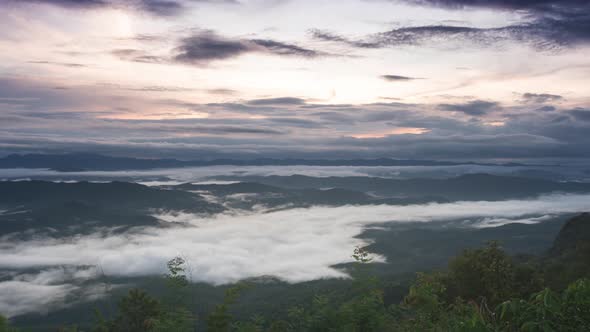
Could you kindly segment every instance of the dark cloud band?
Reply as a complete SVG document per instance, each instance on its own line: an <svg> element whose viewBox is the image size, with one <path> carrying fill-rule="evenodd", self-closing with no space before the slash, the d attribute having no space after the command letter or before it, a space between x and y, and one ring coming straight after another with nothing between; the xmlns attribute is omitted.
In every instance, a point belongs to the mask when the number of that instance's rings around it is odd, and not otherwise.
<svg viewBox="0 0 590 332"><path fill-rule="evenodd" d="M492 102L480 100L477 100L462 104L443 104L439 105L439 109L443 111L459 112L467 115L474 116L482 116L487 114L499 108L499 104L495 102Z"/></svg>
<svg viewBox="0 0 590 332"><path fill-rule="evenodd" d="M406 81L410 81L420 79L422 78L411 77L398 75L382 75L381 78L387 81L393 82Z"/></svg>
<svg viewBox="0 0 590 332"><path fill-rule="evenodd" d="M434 44L441 45L470 42L481 46L497 44L506 41L514 41L528 44L535 48L543 50L553 50L590 43L590 2L579 0L545 0L539 1L525 0L519 1L497 0L488 1L478 0L406 0L411 4L443 7L457 10L466 8L513 9L521 10L527 13L528 20L522 22L495 28L481 28L469 26L460 26L441 24L435 25L404 27L394 29L356 39L349 38L335 33L319 30L310 30L311 36L317 40L340 43L355 48L377 48L416 45Z"/></svg>
<svg viewBox="0 0 590 332"><path fill-rule="evenodd" d="M201 64L216 60L220 60L237 57L247 53L259 53L283 56L294 56L308 58L318 57L325 54L321 52L296 45L268 39L233 39L220 36L211 31L203 31L181 40L180 44L176 49L176 55L172 58L178 62L194 64Z"/></svg>

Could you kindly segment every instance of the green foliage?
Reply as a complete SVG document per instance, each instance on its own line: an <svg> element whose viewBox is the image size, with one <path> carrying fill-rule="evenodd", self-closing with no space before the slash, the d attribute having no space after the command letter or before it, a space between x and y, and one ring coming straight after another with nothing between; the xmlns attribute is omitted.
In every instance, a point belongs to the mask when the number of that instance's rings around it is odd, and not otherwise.
<svg viewBox="0 0 590 332"><path fill-rule="evenodd" d="M446 290L443 275L439 273L427 274L419 273L416 282L411 287L409 292L401 306L392 308L393 312L397 315L396 326L396 331L484 331L487 324L485 320L485 306L480 307L471 303L466 303L459 299L451 304L447 304L444 299Z"/></svg>
<svg viewBox="0 0 590 332"><path fill-rule="evenodd" d="M176 257L167 262L168 273L166 277L170 284L174 287L184 287L188 285L188 281L185 273L185 269L186 261L181 257Z"/></svg>
<svg viewBox="0 0 590 332"><path fill-rule="evenodd" d="M509 331L513 330L526 331L586 331L590 329L590 280L586 279L581 279L570 284L566 290L559 294L547 289L534 294L527 300L519 299L510 300L503 303L498 307L499 317L505 329Z"/></svg>
<svg viewBox="0 0 590 332"><path fill-rule="evenodd" d="M441 274L432 274L418 273L416 281L410 288L409 293L404 300L404 303L409 306L413 306L422 309L426 312L436 312L443 303L441 298L446 290L446 286L441 281Z"/></svg>
<svg viewBox="0 0 590 332"><path fill-rule="evenodd" d="M503 323L505 329L510 330L537 331L556 331L555 327L559 324L560 302L556 294L548 289L542 291L531 296L530 300L517 299L508 301L502 304L498 308L500 313L499 318Z"/></svg>
<svg viewBox="0 0 590 332"><path fill-rule="evenodd" d="M177 256L167 263L168 273L165 277L169 288L164 302L156 300L144 291L136 289L130 290L126 296L121 299L118 305L118 314L112 321L106 320L101 313L97 311L97 325L94 332L165 332L169 331L182 332L194 331L195 316L189 309L184 295L187 294L189 285L185 273L185 260Z"/></svg>
<svg viewBox="0 0 590 332"><path fill-rule="evenodd" d="M254 315L249 321L243 322L236 322L231 325L231 330L237 332L261 332L265 331L264 327L266 323L264 318L259 315Z"/></svg>
<svg viewBox="0 0 590 332"><path fill-rule="evenodd" d="M185 332L189 332L194 330L194 326L196 319L195 315L189 309L192 304L189 296L191 291L186 273L186 261L181 257L176 257L167 262L168 273L165 276L168 286L167 295L164 299L163 308L162 312L154 323L153 331L158 332L172 331Z"/></svg>
<svg viewBox="0 0 590 332"><path fill-rule="evenodd" d="M172 309L163 311L155 321L153 327L151 331L158 332L165 332L169 331L182 332L189 332L194 330L194 326L195 318L193 314L187 309L182 307Z"/></svg>
<svg viewBox="0 0 590 332"><path fill-rule="evenodd" d="M590 279L580 279L571 284L565 291L563 297L564 308L566 313L566 316L571 318L571 323L580 327L580 330L590 330Z"/></svg>
<svg viewBox="0 0 590 332"><path fill-rule="evenodd" d="M194 315L184 307L166 306L143 291L136 289L132 289L128 293L119 303L117 316L111 321L105 320L99 312L97 313L98 323L94 332L162 332L171 331L188 332L194 330Z"/></svg>
<svg viewBox="0 0 590 332"><path fill-rule="evenodd" d="M16 328L11 326L7 318L1 315L0 316L0 332L19 332L20 330Z"/></svg>
<svg viewBox="0 0 590 332"><path fill-rule="evenodd" d="M533 264L516 264L499 246L497 242L491 242L487 247L475 250L468 250L450 262L448 272L419 273L402 304L385 307L381 289L375 278L363 273L358 273L370 260L369 255L357 247L353 256L357 262L352 297L339 302L326 296L317 296L309 306L293 308L290 312L287 331L457 331L465 332L490 331L573 331L590 330L590 281L584 279L576 281L560 294L547 289L542 290L542 278Z"/></svg>
<svg viewBox="0 0 590 332"><path fill-rule="evenodd" d="M546 267L543 272L547 285L554 289L565 289L571 280L590 277L590 248L590 243L586 242L578 242L569 250L564 252L559 256L549 258L546 263Z"/></svg>
<svg viewBox="0 0 590 332"><path fill-rule="evenodd" d="M533 271L515 264L512 260L500 247L497 241L490 241L487 247L474 250L467 250L461 255L455 258L450 262L448 276L446 280L448 289L447 298L451 299L459 297L463 299L476 301L485 298L488 303L494 306L511 297L525 295L532 287L535 291L541 288L540 280Z"/></svg>
<svg viewBox="0 0 590 332"><path fill-rule="evenodd" d="M246 284L238 284L235 286L231 287L226 290L223 302L215 307L215 308L207 318L207 331L212 332L230 332L232 325L232 317L229 311L230 306L235 303L236 300L239 295L245 288L250 287Z"/></svg>
<svg viewBox="0 0 590 332"><path fill-rule="evenodd" d="M316 295L308 306L297 306L290 309L287 321L281 323L285 331L309 331L313 332L328 331L346 331L355 332L388 331L391 324L392 317L383 302L383 291L379 286L378 279L368 274L368 264L372 259L364 248L356 247L352 256L355 260L352 273L355 278L351 285L350 297L343 299L331 297L327 295Z"/></svg>
<svg viewBox="0 0 590 332"><path fill-rule="evenodd" d="M160 303L142 290L133 289L129 291L127 296L122 299L119 304L119 314L115 321L115 329L120 331L137 332L147 331L152 329L155 323L156 318L160 314L161 310Z"/></svg>

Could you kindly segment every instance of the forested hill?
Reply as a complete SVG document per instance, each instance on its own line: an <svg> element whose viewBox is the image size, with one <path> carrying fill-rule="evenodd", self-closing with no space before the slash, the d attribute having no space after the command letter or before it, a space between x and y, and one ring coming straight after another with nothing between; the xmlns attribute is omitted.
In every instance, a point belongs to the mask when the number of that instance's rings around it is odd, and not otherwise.
<svg viewBox="0 0 590 332"><path fill-rule="evenodd" d="M108 156L90 153L71 153L67 154L13 154L0 158L0 168L48 168L66 172L70 171L101 170L107 171L120 170L166 168L197 166L231 165L236 166L289 166L294 165L317 166L439 166L476 165L499 166L500 164L479 163L471 162L458 162L430 160L396 159L383 158L375 159L275 159L269 158L247 159L222 159L184 160L155 158L151 159L141 158ZM508 163L501 166L524 166L522 164Z"/></svg>
<svg viewBox="0 0 590 332"><path fill-rule="evenodd" d="M567 256L585 249L584 247L590 245L590 213L583 213L567 221L557 236L555 240L554 244L549 253L551 257Z"/></svg>
<svg viewBox="0 0 590 332"><path fill-rule="evenodd" d="M443 197L449 200L502 200L510 198L518 198L553 192L583 193L590 192L590 184L579 182L562 182L531 178L511 176L503 176L481 173L467 174L455 177L440 179L425 178L397 179L359 176L339 177L316 177L300 175L282 176L248 176L244 177L234 176L219 177L219 179L249 181L276 187L296 189L321 188L338 188L365 192L380 196L411 197L422 197L426 194L433 196Z"/></svg>

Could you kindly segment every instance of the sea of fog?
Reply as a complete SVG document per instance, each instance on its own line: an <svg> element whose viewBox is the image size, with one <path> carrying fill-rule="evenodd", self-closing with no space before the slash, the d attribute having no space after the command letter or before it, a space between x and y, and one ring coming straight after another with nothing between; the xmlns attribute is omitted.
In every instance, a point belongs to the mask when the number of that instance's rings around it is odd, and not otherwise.
<svg viewBox="0 0 590 332"><path fill-rule="evenodd" d="M527 166L495 166L473 165L439 166L299 166L213 166L144 170L63 172L47 169L0 169L0 180L26 180L35 179L57 181L111 181L115 180L139 182L149 185L171 185L190 182L214 181L219 178L258 176L289 176L294 174L316 177L326 177L365 176L403 179L420 177L429 178L445 178L459 176L464 174L481 173L500 175L528 176L563 181L579 181L590 182L590 166L585 165Z"/></svg>
<svg viewBox="0 0 590 332"><path fill-rule="evenodd" d="M351 261L351 252L355 246L367 244L366 240L358 238L365 229L389 223L423 222L434 223L449 220L473 220L470 227L493 227L509 223L535 223L558 214L590 210L590 195L554 194L530 199L487 202L458 202L400 206L390 205L295 208L277 211L232 211L208 217L192 214L171 212L154 216L168 223L169 227L148 227L136 229L122 234L105 230L89 235L80 235L66 238L42 236L24 241L8 236L0 239L0 270L5 271L0 283L0 311L10 316L36 311L51 304L52 308L66 306L73 293L78 298L91 299L102 296L100 281L107 277L129 277L165 274L166 262L177 255L185 258L189 267L190 280L219 284L231 283L245 278L271 276L293 283L323 278L347 278L346 273L334 266ZM395 257L389 257L387 263L395 265ZM385 257L377 257L377 261L386 261Z"/></svg>

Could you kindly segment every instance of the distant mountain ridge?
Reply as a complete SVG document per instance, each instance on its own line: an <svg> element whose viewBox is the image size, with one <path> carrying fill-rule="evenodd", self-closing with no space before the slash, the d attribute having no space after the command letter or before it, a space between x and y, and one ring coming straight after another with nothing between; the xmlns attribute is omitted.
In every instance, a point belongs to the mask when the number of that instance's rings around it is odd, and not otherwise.
<svg viewBox="0 0 590 332"><path fill-rule="evenodd" d="M0 168L47 168L64 172L69 172L89 170L103 170L108 171L138 169L173 168L179 167L212 166L226 165L239 166L292 166L296 165L309 166L445 166L468 165L493 166L532 166L516 163L495 164L487 163L439 161L433 160L393 159L386 158L372 159L341 159L335 160L313 159L280 159L264 158L244 160L232 159L198 160L190 160L186 161L175 159L145 159L129 157L118 157L87 153L72 153L68 154L13 154L0 158Z"/></svg>
<svg viewBox="0 0 590 332"><path fill-rule="evenodd" d="M158 211L182 211L187 213L208 214L220 213L228 209L251 210L258 206L274 209L317 206L368 205L400 205L450 202L460 200L466 201L485 200L489 201L532 197L553 192L590 193L590 183L561 182L482 174L474 174L445 179L419 179L403 180L363 177L336 177L318 178L303 176L293 176L245 177L240 179L251 181L227 184L196 184L190 183L152 187L130 182L110 182L106 183L78 182L73 183L42 181L0 181L0 235L36 228L53 228L67 231L72 226L78 232L85 230L89 232L96 226L127 226L156 225L159 221L152 215ZM577 227L573 235L580 233ZM571 237L564 232L565 239Z"/></svg>
<svg viewBox="0 0 590 332"><path fill-rule="evenodd" d="M477 173L442 179L420 178L404 179L394 179L358 176L348 177L315 177L300 175L280 176L276 175L266 176L227 176L217 177L221 180L236 180L254 182L270 186L293 189L306 189L337 188L364 192L386 197L403 197L408 198L429 196L442 197L449 200L499 200L529 197L541 194L554 192L585 193L590 193L590 183L570 182L559 182L541 179L509 176L501 176L482 173Z"/></svg>

